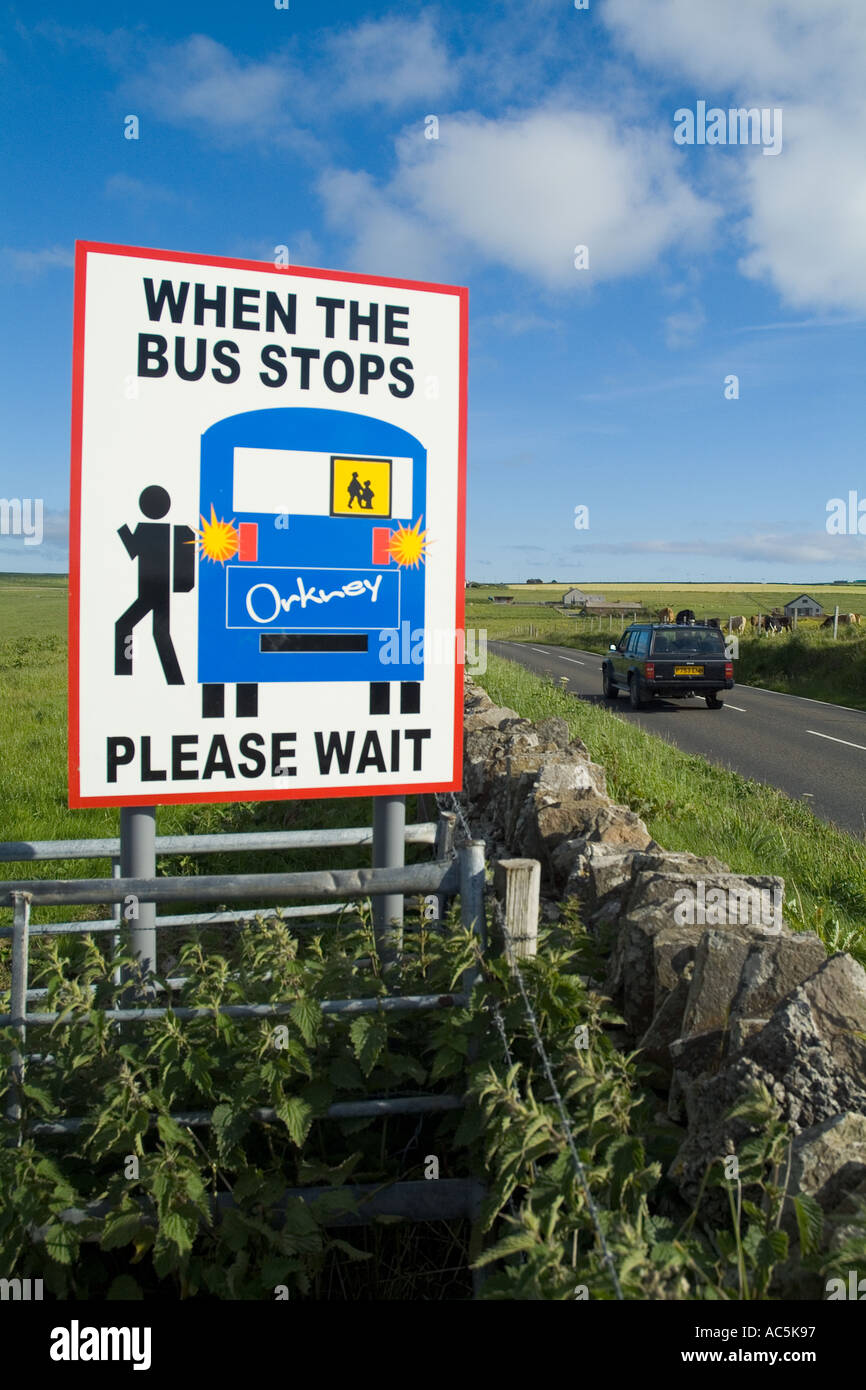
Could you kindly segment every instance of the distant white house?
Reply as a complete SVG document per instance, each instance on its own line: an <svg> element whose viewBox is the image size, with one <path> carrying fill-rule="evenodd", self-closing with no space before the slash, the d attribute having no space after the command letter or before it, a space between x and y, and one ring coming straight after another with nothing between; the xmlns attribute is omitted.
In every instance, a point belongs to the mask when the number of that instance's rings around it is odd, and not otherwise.
<svg viewBox="0 0 866 1390"><path fill-rule="evenodd" d="M604 605L605 601L604 595L594 594L589 594L577 588L572 588L566 592L562 600L563 605L583 607L585 606Z"/></svg>
<svg viewBox="0 0 866 1390"><path fill-rule="evenodd" d="M787 617L811 618L822 616L824 612L822 605L807 594L802 594L784 605L784 612Z"/></svg>

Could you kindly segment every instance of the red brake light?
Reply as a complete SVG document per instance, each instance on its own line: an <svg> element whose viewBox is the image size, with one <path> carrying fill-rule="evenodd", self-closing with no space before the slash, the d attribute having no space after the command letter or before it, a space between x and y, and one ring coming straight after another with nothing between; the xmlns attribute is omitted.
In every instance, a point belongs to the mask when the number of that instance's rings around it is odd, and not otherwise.
<svg viewBox="0 0 866 1390"><path fill-rule="evenodd" d="M726 662L725 667L725 679L733 679L734 675L733 662Z"/></svg>
<svg viewBox="0 0 866 1390"><path fill-rule="evenodd" d="M372 531L372 563L376 565L387 565L392 561L389 548L392 537L391 529L387 527L374 527Z"/></svg>
<svg viewBox="0 0 866 1390"><path fill-rule="evenodd" d="M645 673L647 679L654 679L655 673L655 666L654 662L646 662Z"/></svg>
<svg viewBox="0 0 866 1390"><path fill-rule="evenodd" d="M238 527L239 536L238 557L240 561L256 562L257 558L257 523L241 522Z"/></svg>

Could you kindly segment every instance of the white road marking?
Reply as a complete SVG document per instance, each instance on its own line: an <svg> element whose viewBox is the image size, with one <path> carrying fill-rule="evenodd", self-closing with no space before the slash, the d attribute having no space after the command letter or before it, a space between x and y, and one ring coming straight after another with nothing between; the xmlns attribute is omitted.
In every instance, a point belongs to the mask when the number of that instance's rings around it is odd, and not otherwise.
<svg viewBox="0 0 866 1390"><path fill-rule="evenodd" d="M807 730L806 732L815 736L821 737L828 740L866 751L866 745L857 744L849 741L840 739L812 730Z"/></svg>
<svg viewBox="0 0 866 1390"><path fill-rule="evenodd" d="M805 697L787 692L779 692L763 687L752 686L748 688L787 699L799 700L811 703L817 703L828 709L840 709L862 715L866 714L865 710L839 704L817 700L811 697Z"/></svg>
<svg viewBox="0 0 866 1390"><path fill-rule="evenodd" d="M560 659L570 662L573 664L578 664L584 667L585 663L572 658L564 657L560 657Z"/></svg>
<svg viewBox="0 0 866 1390"><path fill-rule="evenodd" d="M549 653L543 649L537 648L531 648L531 650L544 655L549 655Z"/></svg>
<svg viewBox="0 0 866 1390"><path fill-rule="evenodd" d="M741 707L734 706L725 701L724 706L725 708L735 710L739 712L749 712Z"/></svg>

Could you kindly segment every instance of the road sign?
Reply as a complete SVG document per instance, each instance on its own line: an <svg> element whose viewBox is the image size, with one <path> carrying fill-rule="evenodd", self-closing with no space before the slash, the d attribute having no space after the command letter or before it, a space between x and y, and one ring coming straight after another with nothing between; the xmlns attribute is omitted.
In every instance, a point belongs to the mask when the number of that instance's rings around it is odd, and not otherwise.
<svg viewBox="0 0 866 1390"><path fill-rule="evenodd" d="M70 585L69 798L71 807L383 794L455 789L461 785L467 303L466 289L330 271L81 242L76 257Z"/></svg>

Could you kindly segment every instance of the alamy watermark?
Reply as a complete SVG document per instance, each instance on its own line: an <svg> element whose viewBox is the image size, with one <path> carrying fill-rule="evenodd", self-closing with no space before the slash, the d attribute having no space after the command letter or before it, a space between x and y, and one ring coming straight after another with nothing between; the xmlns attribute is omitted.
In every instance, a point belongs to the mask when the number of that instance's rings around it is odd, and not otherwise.
<svg viewBox="0 0 866 1390"><path fill-rule="evenodd" d="M827 1295L827 1301L866 1301L866 1278L858 1277L858 1271L848 1270L847 1285L843 1278L837 1277L828 1279L825 1285L825 1291Z"/></svg>
<svg viewBox="0 0 866 1390"><path fill-rule="evenodd" d="M39 545L43 538L43 512L44 508L42 499L0 498L0 536L12 535L23 536L25 545Z"/></svg>
<svg viewBox="0 0 866 1390"><path fill-rule="evenodd" d="M379 631L379 662L383 665L411 665L464 666L473 673L482 674L487 670L487 629L432 629L412 628L409 620L404 620L399 628L386 628Z"/></svg>
<svg viewBox="0 0 866 1390"><path fill-rule="evenodd" d="M712 886L708 888L704 880L698 880L694 886L685 886L675 891L674 921L678 925L721 926L747 926L758 927L770 933L780 933L782 926L782 890L777 888L772 890L745 884L727 888Z"/></svg>
<svg viewBox="0 0 866 1390"><path fill-rule="evenodd" d="M678 108L674 114L674 141L679 145L762 145L764 156L777 156L782 150L782 108L732 108L728 110L716 107L707 108L706 101L698 100L695 111L688 108Z"/></svg>
<svg viewBox="0 0 866 1390"><path fill-rule="evenodd" d="M849 490L847 500L841 497L829 499L826 504L826 532L832 535L866 535L866 497L860 499L856 490Z"/></svg>
<svg viewBox="0 0 866 1390"><path fill-rule="evenodd" d="M131 1361L134 1371L147 1370L151 1367L151 1353L152 1331L150 1327L110 1326L80 1326L78 1319L73 1319L68 1327L58 1326L52 1329L49 1356L52 1361Z"/></svg>
<svg viewBox="0 0 866 1390"><path fill-rule="evenodd" d="M32 1280L28 1277L23 1279L17 1278L0 1278L0 1301L41 1301L43 1297L43 1282L41 1278Z"/></svg>

